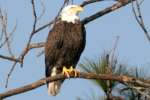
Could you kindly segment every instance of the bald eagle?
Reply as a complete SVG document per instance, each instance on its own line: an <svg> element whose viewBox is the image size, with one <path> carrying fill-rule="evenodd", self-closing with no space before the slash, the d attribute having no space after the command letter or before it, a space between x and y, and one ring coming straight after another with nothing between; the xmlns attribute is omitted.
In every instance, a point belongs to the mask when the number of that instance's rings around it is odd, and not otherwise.
<svg viewBox="0 0 150 100"><path fill-rule="evenodd" d="M81 6L75 5L69 5L65 7L64 7L59 17L61 18L55 23L53 27L50 31L45 45L45 63L46 67L45 74L46 72L46 77L57 75L57 74L62 73L64 65L68 70L72 65L73 69L76 66L85 47L85 35L86 33L84 25L81 22L78 16L77 16L79 12L83 11L83 9ZM58 80L60 81L56 81L49 83L47 83L48 91L49 95L55 96L56 95L59 93L60 87L61 85L64 80Z"/></svg>

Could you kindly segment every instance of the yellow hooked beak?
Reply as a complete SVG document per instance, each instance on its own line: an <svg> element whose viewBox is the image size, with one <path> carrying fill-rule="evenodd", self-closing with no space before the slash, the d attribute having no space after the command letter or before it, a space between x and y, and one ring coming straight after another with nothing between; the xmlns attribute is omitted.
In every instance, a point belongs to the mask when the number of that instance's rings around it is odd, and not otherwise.
<svg viewBox="0 0 150 100"><path fill-rule="evenodd" d="M77 6L72 8L71 7L70 12L78 14L79 13L83 11L84 10L83 7L79 6Z"/></svg>
<svg viewBox="0 0 150 100"><path fill-rule="evenodd" d="M81 12L85 9L83 7L79 6L76 8L77 13L78 12Z"/></svg>

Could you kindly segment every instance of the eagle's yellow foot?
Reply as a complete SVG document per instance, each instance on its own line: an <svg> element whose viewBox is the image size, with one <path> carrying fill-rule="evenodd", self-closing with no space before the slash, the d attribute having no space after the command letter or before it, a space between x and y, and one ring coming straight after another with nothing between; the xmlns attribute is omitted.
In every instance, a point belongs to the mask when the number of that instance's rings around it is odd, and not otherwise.
<svg viewBox="0 0 150 100"><path fill-rule="evenodd" d="M76 78L78 74L77 70L73 69L72 65L68 70L64 65L62 73L63 74L69 78L70 78L70 74L74 74L74 75Z"/></svg>
<svg viewBox="0 0 150 100"><path fill-rule="evenodd" d="M71 66L68 70L64 65L63 69L62 74L68 77L69 78L70 78L70 74L73 70L73 68Z"/></svg>

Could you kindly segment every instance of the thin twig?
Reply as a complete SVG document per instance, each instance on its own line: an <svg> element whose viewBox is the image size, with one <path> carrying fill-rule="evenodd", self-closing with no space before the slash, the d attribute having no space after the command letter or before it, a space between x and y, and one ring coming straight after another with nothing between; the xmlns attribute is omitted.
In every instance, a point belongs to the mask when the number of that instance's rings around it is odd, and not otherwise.
<svg viewBox="0 0 150 100"><path fill-rule="evenodd" d="M9 79L13 71L14 70L17 63L18 62L14 62L14 63L11 68L7 75L5 87L6 89L8 87Z"/></svg>
<svg viewBox="0 0 150 100"><path fill-rule="evenodd" d="M8 53L13 57L14 56L11 49L10 42L11 44L10 39L12 37L8 37L12 35L9 35L8 31L7 33L7 13L5 13L5 15L2 20L2 33L4 33L4 36L5 40L8 40L5 42L8 50Z"/></svg>
<svg viewBox="0 0 150 100"><path fill-rule="evenodd" d="M35 1L33 0L31 0L31 2L33 13L34 19L32 31L30 34L29 40L28 41L26 47L20 57L20 58L22 61L21 67L22 65L23 67L23 64L24 58L27 53L29 50L29 46L32 39L35 33L37 21L37 16L35 6Z"/></svg>
<svg viewBox="0 0 150 100"><path fill-rule="evenodd" d="M31 43L29 47L30 51L32 49L44 47L45 43L44 42L41 42L37 43Z"/></svg>
<svg viewBox="0 0 150 100"><path fill-rule="evenodd" d="M1 55L0 53L0 58L4 59L15 62L20 62L21 64L21 62L18 58L6 56L7 55Z"/></svg>
<svg viewBox="0 0 150 100"><path fill-rule="evenodd" d="M32 36L33 35L36 28L37 18L36 10L35 5L35 1L33 0L31 0L32 7L34 19L33 28L31 35Z"/></svg>
<svg viewBox="0 0 150 100"><path fill-rule="evenodd" d="M4 38L6 39L0 44L0 48L2 48L7 42L7 40L8 42L10 38ZM13 34L9 34L9 36L7 37L12 37ZM2 34L3 36L3 33ZM3 38L3 37L2 36L2 38Z"/></svg>
<svg viewBox="0 0 150 100"><path fill-rule="evenodd" d="M14 28L11 33L7 32L7 21L8 21L7 17L7 13L6 12L4 13L3 14L1 8L0 11L0 22L2 23L0 23L2 27L1 41L2 40L4 36L4 42L0 44L0 48L1 48L6 44L8 51L9 54L13 57L14 57L14 55L11 49L11 44L10 39L12 35L15 31L16 30L16 26L15 24Z"/></svg>
<svg viewBox="0 0 150 100"><path fill-rule="evenodd" d="M149 35L147 30L144 24L143 18L141 12L140 8L140 4L139 4L138 0L135 0L136 2L135 1L136 5L136 9L134 6L134 2L132 2L132 10L134 14L134 16L137 22L140 26L142 30L143 30L146 37L149 42L150 42L150 35ZM136 10L137 7L137 12ZM131 1L132 1L133 0L131 0Z"/></svg>

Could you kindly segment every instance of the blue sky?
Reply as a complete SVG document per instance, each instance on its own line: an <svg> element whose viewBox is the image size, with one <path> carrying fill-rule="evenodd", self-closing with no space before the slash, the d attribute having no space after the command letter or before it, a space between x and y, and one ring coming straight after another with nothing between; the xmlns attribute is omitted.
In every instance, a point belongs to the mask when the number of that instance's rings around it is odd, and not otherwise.
<svg viewBox="0 0 150 100"><path fill-rule="evenodd" d="M120 37L116 54L118 58L121 63L127 63L131 65L140 66L146 69L150 63L150 57L149 53L150 49L150 44L147 40L143 32L140 28L135 20L134 16L132 12L131 5L122 8L116 11L106 15L86 25L87 37L86 36L87 41L85 49L80 60L81 63L85 57L95 59L101 55L105 50L109 52L113 45L117 35ZM23 47L25 47L26 42L29 36L29 34L32 29L32 23L33 19L31 7L30 0L13 0L13 2L9 0L0 0L0 7L7 12L8 16L8 30L10 32L17 21L17 28L14 34L12 44L13 52L18 56L22 51ZM36 50L32 50L25 58L24 66L22 69L18 64L10 79L8 89L4 88L6 76L11 67L12 63L6 60L0 59L0 67L1 65L0 74L1 72L0 79L0 92L1 92L27 84L31 83L43 77L44 77L44 56L38 57L37 59L36 55L42 50L40 49ZM24 100L29 99L29 100L33 99L40 100L42 99L47 100L74 100L78 96L85 98L87 97L85 96L93 92L97 94L102 93L99 88L89 81L84 79L71 79L66 81L65 81L62 87L59 95L55 97L49 97L47 93L46 86L43 86L32 91L27 92L23 94L18 95L5 99L8 100ZM54 18L61 5L63 0L43 0L44 4L46 8L45 14L42 18L38 23L38 27L46 23ZM85 7L85 11L80 14L81 19L85 18L85 17L90 15L97 11L109 6L113 2L107 1L103 2L97 3ZM143 4L141 5L141 9L146 26L149 32L150 29L150 13L148 13L149 6L150 2L149 0L145 0ZM49 30L47 27L46 29L38 33L34 38L32 42L36 42L45 41ZM39 16L41 12L41 7L39 1L41 0L37 0L36 7ZM0 54L6 54L6 48L0 50ZM80 4L81 0L76 0L75 4Z"/></svg>

